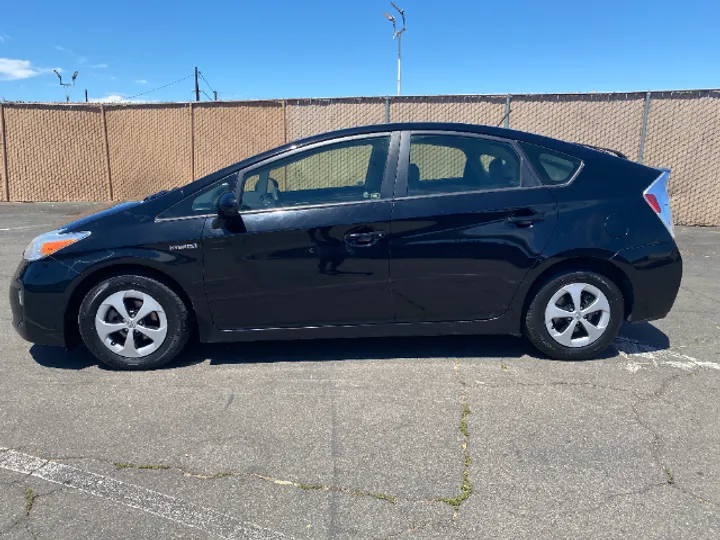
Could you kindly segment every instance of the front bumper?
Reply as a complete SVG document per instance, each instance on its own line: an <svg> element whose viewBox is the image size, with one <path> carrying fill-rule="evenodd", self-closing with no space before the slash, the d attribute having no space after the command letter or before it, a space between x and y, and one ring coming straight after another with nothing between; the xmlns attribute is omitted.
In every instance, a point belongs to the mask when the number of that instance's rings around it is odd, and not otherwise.
<svg viewBox="0 0 720 540"><path fill-rule="evenodd" d="M67 305L69 285L78 274L60 262L48 258L30 263L23 261L18 267L10 283L9 296L13 327L22 338L33 343L45 345L66 346L64 317Z"/></svg>
<svg viewBox="0 0 720 540"><path fill-rule="evenodd" d="M632 311L628 315L628 320L632 322L649 321L664 318L670 311L675 301L679 291L682 277L682 260L679 250L674 242L671 242L621 250L611 259L624 271L630 281L633 290Z"/></svg>

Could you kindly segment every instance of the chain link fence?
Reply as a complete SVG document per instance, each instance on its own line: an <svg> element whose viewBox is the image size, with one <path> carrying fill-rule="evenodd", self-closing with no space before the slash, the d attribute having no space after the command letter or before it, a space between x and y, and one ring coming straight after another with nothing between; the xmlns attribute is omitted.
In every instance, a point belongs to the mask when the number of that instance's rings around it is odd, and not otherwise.
<svg viewBox="0 0 720 540"><path fill-rule="evenodd" d="M720 90L637 93L478 96L375 97L168 104L87 105L0 103L0 201L84 201L137 199L160 189L178 186L259 152L307 136L352 126L412 121L457 122L500 126L618 150L630 158L655 167L672 169L670 188L674 218L678 224L720 226ZM295 179L283 177L283 182L300 182L301 172L295 172Z"/></svg>

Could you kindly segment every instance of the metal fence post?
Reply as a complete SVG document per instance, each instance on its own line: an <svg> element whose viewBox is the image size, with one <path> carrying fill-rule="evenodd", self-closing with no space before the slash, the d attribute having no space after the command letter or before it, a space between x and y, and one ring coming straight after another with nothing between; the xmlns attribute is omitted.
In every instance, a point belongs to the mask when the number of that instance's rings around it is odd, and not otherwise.
<svg viewBox="0 0 720 540"><path fill-rule="evenodd" d="M283 126L283 133L284 143L286 144L288 143L287 128L287 100L283 98L281 104L282 104Z"/></svg>
<svg viewBox="0 0 720 540"><path fill-rule="evenodd" d="M104 105L100 105L103 135L103 146L105 157L105 162L107 177L107 186L108 200L112 201L114 196L113 189L111 167L109 144L109 139L106 115L106 110Z"/></svg>
<svg viewBox="0 0 720 540"><path fill-rule="evenodd" d="M644 157L644 151L647 132L647 126L649 114L651 97L651 92L646 92L644 111L642 124L641 137L639 150L638 157L638 162L642 164Z"/></svg>
<svg viewBox="0 0 720 540"><path fill-rule="evenodd" d="M195 112L194 107L192 102L190 102L189 105L190 134L190 182L195 181L195 163L196 159L195 150ZM196 70L197 73L197 67Z"/></svg>
<svg viewBox="0 0 720 540"><path fill-rule="evenodd" d="M390 123L390 97L386 95L385 100L385 123Z"/></svg>
<svg viewBox="0 0 720 540"><path fill-rule="evenodd" d="M6 142L7 136L5 117L5 107L0 103L0 137L2 140L2 163L4 178L5 201L10 201L9 182L8 167L7 144Z"/></svg>
<svg viewBox="0 0 720 540"><path fill-rule="evenodd" d="M506 99L505 116L504 127L509 130L510 117L510 113L511 109L510 108L511 96L507 95Z"/></svg>

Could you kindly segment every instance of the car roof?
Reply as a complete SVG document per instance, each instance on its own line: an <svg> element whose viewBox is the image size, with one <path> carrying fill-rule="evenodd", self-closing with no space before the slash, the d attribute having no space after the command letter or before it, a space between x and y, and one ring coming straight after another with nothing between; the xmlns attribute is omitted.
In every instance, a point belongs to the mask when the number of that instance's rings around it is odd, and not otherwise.
<svg viewBox="0 0 720 540"><path fill-rule="evenodd" d="M448 131L486 135L534 144L586 160L601 157L619 159L602 151L580 144L567 142L536 134L515 130L479 124L440 122L406 122L402 123L387 123L352 127L323 133L292 141L272 149L249 157L241 161L217 171L186 186L197 188L215 181L240 168L246 167L281 154L287 151L320 142L347 137L377 133L386 133L392 131Z"/></svg>
<svg viewBox="0 0 720 540"><path fill-rule="evenodd" d="M476 124L441 122L406 122L402 123L388 123L353 127L324 133L301 139L288 144L288 146L298 146L335 138L391 131L421 131L425 130L463 132L517 140L548 146L557 143L574 147L574 144L526 132L486 125Z"/></svg>

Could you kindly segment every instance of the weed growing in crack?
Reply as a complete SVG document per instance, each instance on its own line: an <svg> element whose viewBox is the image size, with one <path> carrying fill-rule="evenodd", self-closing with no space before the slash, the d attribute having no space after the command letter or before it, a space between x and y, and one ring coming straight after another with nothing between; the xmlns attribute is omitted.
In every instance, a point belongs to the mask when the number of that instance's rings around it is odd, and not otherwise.
<svg viewBox="0 0 720 540"><path fill-rule="evenodd" d="M667 483L671 485L674 484L674 478L672 470L668 468L664 468L664 471L667 478Z"/></svg>
<svg viewBox="0 0 720 540"><path fill-rule="evenodd" d="M137 465L136 467L137 469L154 470L165 470L170 469L170 466L166 465L145 464L147 465Z"/></svg>
<svg viewBox="0 0 720 540"><path fill-rule="evenodd" d="M462 405L462 410L460 426L460 430L466 440L469 438L469 434L467 424L467 416L471 413L468 404L464 401Z"/></svg>
<svg viewBox="0 0 720 540"><path fill-rule="evenodd" d="M293 483L294 486L304 490L328 490L330 489L322 485L315 484Z"/></svg>
<svg viewBox="0 0 720 540"><path fill-rule="evenodd" d="M463 472L463 481L460 487L460 494L455 497L451 498L444 498L438 499L442 502L446 503L452 507L457 511L462 503L470 496L473 490L473 486L469 479L469 471L467 467Z"/></svg>
<svg viewBox="0 0 720 540"><path fill-rule="evenodd" d="M376 498L377 499L387 501L393 504L395 504L397 500L395 497L381 493L370 493L369 495Z"/></svg>
<svg viewBox="0 0 720 540"><path fill-rule="evenodd" d="M25 511L28 516L31 511L37 496L32 488L27 487L25 490Z"/></svg>
<svg viewBox="0 0 720 540"><path fill-rule="evenodd" d="M113 466L114 465L116 469L133 468L135 468L135 465L133 463L113 462Z"/></svg>
<svg viewBox="0 0 720 540"><path fill-rule="evenodd" d="M450 505L454 511L454 516L456 516L461 504L472 494L473 486L469 477L469 467L473 463L468 450L469 438L469 433L467 419L471 412L464 389L463 389L461 416L459 428L463 436L463 442L461 446L463 454L463 461L464 467L459 495L451 498L445 498L435 499ZM459 382L464 388L465 384L461 376L459 362L455 361L455 372ZM503 369L507 369L506 365L502 364Z"/></svg>

